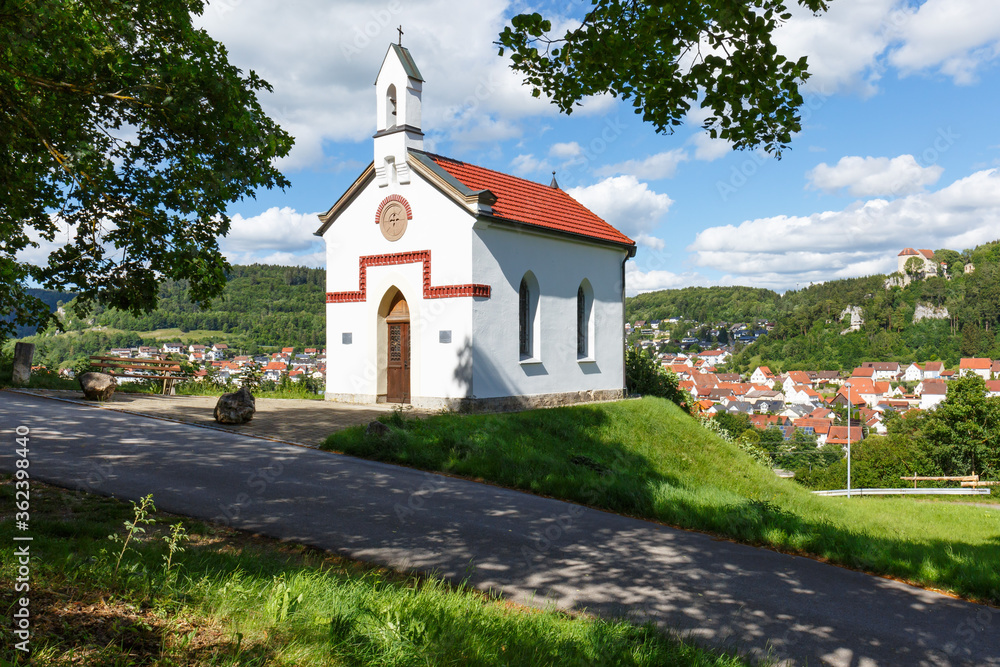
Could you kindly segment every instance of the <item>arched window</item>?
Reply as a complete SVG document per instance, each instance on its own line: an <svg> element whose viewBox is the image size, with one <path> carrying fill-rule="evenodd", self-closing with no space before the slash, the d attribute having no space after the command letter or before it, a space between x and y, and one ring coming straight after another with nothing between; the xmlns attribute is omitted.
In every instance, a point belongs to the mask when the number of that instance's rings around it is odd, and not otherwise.
<svg viewBox="0 0 1000 667"><path fill-rule="evenodd" d="M531 352L530 339L531 339L529 311L530 305L530 291L526 279L522 277L519 290L519 328L520 354L522 358L531 357Z"/></svg>
<svg viewBox="0 0 1000 667"><path fill-rule="evenodd" d="M578 359L593 359L593 292L589 282L585 279L578 288L577 295L577 319L576 323L577 335L577 353Z"/></svg>
<svg viewBox="0 0 1000 667"><path fill-rule="evenodd" d="M385 127L388 129L395 127L397 123L397 100L396 89L394 85L390 85L387 90L386 95L386 120Z"/></svg>
<svg viewBox="0 0 1000 667"><path fill-rule="evenodd" d="M539 340L540 330L538 314L540 292L537 281L532 272L527 271L520 282L518 297L519 356L522 361L537 361L539 357Z"/></svg>

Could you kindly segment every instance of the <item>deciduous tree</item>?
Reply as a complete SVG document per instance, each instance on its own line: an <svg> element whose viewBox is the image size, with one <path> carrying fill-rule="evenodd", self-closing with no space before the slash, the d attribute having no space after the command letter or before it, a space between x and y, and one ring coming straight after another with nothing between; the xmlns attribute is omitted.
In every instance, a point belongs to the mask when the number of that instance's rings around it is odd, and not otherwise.
<svg viewBox="0 0 1000 667"><path fill-rule="evenodd" d="M288 185L272 161L288 153L293 140L262 112L256 93L271 88L253 72L245 74L229 62L225 48L192 24L192 16L204 10L201 0L122 2L114 0L9 0L0 11L0 139L4 152L0 173L4 191L0 215L0 313L14 313L14 323L0 321L0 338L10 335L14 325L45 321L48 309L24 292L28 280L79 292L83 301L97 301L132 312L148 311L156 305L158 284L165 277L189 280L192 300L203 305L224 288L226 266L216 239L229 231L227 205L260 189ZM23 262L17 255L41 240L67 242L37 266Z"/></svg>
<svg viewBox="0 0 1000 667"><path fill-rule="evenodd" d="M778 157L800 127L799 108L803 101L798 87L808 76L805 56L793 62L778 52L771 38L776 28L790 17L784 0L688 0L679 2L620 0L595 0L581 23L560 35L551 35L552 22L537 13L516 15L499 36L500 54L511 51L512 68L523 75L537 97L544 93L566 114L586 96L606 93L631 101L636 111L660 133L671 133L696 102L710 113L703 125L712 137L729 140L738 150L760 146ZM816 13L826 10L825 0L798 0L798 4Z"/></svg>
<svg viewBox="0 0 1000 667"><path fill-rule="evenodd" d="M927 416L922 425L922 433L932 445L933 456L947 475L968 475L974 472L989 475L1000 475L1000 399L987 397L984 380L977 375L971 374L949 382L947 397Z"/></svg>

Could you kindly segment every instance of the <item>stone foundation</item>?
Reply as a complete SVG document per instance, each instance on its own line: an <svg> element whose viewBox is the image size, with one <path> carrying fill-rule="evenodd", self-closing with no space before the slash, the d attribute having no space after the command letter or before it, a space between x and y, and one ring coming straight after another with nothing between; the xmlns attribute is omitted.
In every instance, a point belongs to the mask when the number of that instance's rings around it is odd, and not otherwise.
<svg viewBox="0 0 1000 667"><path fill-rule="evenodd" d="M620 400L625 397L623 388L612 390L596 390L556 393L522 396L514 396L487 398L453 398L413 397L411 404L416 408L470 413L495 412L507 412L597 402ZM372 404L378 402L378 397L374 395L352 394L326 394L326 400L334 402L357 404Z"/></svg>

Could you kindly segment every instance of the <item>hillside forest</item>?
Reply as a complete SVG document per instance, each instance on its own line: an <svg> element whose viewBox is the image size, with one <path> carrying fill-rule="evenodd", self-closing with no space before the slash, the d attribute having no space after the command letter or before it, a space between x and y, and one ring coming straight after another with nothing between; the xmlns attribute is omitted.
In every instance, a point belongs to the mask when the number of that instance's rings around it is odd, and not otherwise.
<svg viewBox="0 0 1000 667"><path fill-rule="evenodd" d="M765 363L777 371L808 369L849 370L866 361L943 361L955 367L962 356L1000 357L1000 240L961 252L948 249L935 250L935 259L948 267L925 279L898 273L837 280L779 294L770 290L742 287L689 288L648 293L626 299L626 317L629 321L680 318L694 325L708 323L750 323L770 320L774 329L754 343L738 350L729 366L743 373ZM852 320L845 310L858 307L863 322L857 331L846 332ZM919 308L924 318L914 318Z"/></svg>
<svg viewBox="0 0 1000 667"><path fill-rule="evenodd" d="M36 345L35 362L54 368L71 365L87 356L118 347L156 346L183 338L184 342L202 344L224 342L233 348L253 354L262 349L277 347L325 347L325 273L322 269L268 265L232 266L225 290L207 309L201 310L189 300L187 282L168 280L161 285L159 305L154 311L139 315L95 305L85 313L71 297L62 306L61 322L64 332L51 325L46 331L23 339ZM4 349L12 347L13 341L9 341Z"/></svg>

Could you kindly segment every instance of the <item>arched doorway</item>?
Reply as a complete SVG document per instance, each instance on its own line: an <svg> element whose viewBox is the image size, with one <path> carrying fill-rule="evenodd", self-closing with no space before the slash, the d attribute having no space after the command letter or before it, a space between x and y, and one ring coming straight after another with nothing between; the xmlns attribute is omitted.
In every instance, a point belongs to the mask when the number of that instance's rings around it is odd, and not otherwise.
<svg viewBox="0 0 1000 667"><path fill-rule="evenodd" d="M390 303L385 319L387 329L386 386L386 401L393 403L410 403L410 318L408 305L401 292L397 292Z"/></svg>

